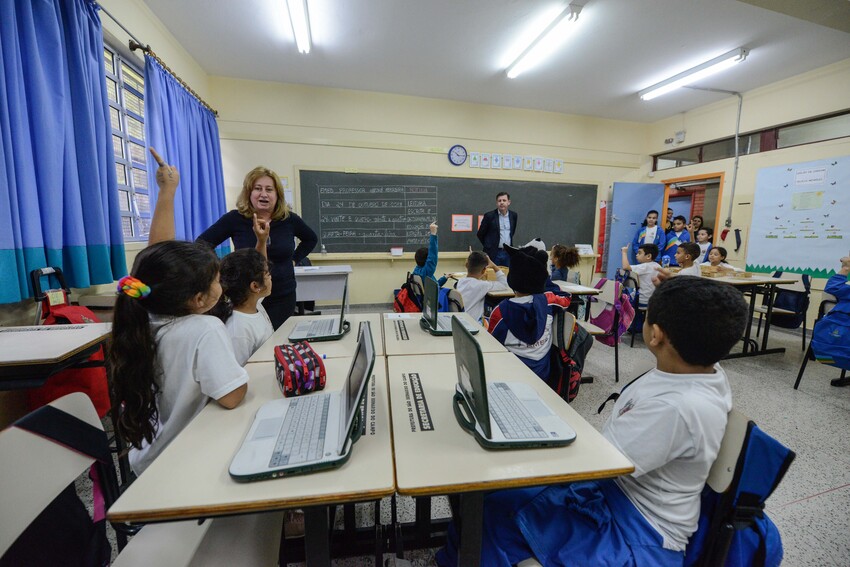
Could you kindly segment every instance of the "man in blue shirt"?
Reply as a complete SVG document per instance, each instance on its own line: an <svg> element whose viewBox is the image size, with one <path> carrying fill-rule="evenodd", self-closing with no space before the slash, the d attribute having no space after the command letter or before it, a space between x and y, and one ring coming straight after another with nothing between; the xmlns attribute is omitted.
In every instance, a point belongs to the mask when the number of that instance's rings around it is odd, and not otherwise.
<svg viewBox="0 0 850 567"><path fill-rule="evenodd" d="M502 248L504 244L512 245L517 223L517 213L509 210L510 202L510 195L506 192L499 192L497 196L497 209L485 213L480 226L477 235L483 246L485 252L495 264L510 267L510 259L507 253Z"/></svg>

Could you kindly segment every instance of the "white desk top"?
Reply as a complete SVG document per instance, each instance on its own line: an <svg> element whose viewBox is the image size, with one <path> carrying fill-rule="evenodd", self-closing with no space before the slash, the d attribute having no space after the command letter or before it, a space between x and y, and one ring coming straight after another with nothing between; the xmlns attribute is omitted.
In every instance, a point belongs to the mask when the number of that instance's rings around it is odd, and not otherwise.
<svg viewBox="0 0 850 567"><path fill-rule="evenodd" d="M384 313L382 319L386 356L409 355L454 354L453 336L433 336L420 326L421 313ZM475 335L484 353L504 353L508 350L481 325L481 331ZM468 322L472 322L471 318L465 313L459 313L455 315L464 317Z"/></svg>
<svg viewBox="0 0 850 567"><path fill-rule="evenodd" d="M229 475L228 467L251 424L257 410L264 402L282 396L274 378L272 363L247 365L251 379L245 400L235 409L227 410L212 401L202 411L127 490L109 510L109 518L119 521L152 521L186 519L334 503L374 500L394 493L393 463L384 359L377 356L367 401L366 432L354 446L350 459L341 468L298 476L237 484ZM328 377L326 391L339 390L351 360L338 358L325 361Z"/></svg>
<svg viewBox="0 0 850 567"><path fill-rule="evenodd" d="M562 291L570 293L574 295L598 295L601 291L595 288L572 283L560 280L553 280L553 283L559 286Z"/></svg>
<svg viewBox="0 0 850 567"><path fill-rule="evenodd" d="M318 266L298 266L294 267L294 272L296 276L316 276L338 274L348 274L352 272L352 269L350 265L320 265Z"/></svg>
<svg viewBox="0 0 850 567"><path fill-rule="evenodd" d="M722 277L707 277L707 279L730 284L734 286L740 286L770 284L774 284L778 285L783 284L792 284L797 280L786 278L776 278L764 275L755 275L748 278L726 276Z"/></svg>
<svg viewBox="0 0 850 567"><path fill-rule="evenodd" d="M537 485L619 476L634 471L633 465L574 410L551 390L513 354L485 354L485 367L489 381L515 381L528 383L538 390L546 404L568 422L578 434L576 439L569 447L491 451L483 448L457 423L452 407L457 377L454 355L388 357L388 364L397 486L399 494L420 496ZM433 430L423 429L415 401L409 408L404 385L411 381L411 373L418 373Z"/></svg>
<svg viewBox="0 0 850 567"><path fill-rule="evenodd" d="M111 323L94 323L86 324L9 327L0 327L0 365L5 366L48 364L59 362L106 339L111 333Z"/></svg>
<svg viewBox="0 0 850 567"><path fill-rule="evenodd" d="M372 314L346 314L346 320L351 324L351 329L341 340L329 341L309 342L318 355L323 355L327 358L337 358L344 357L349 358L353 356L357 345L357 333L360 322L369 320L371 328L376 353L376 357L382 357L384 353L384 343L382 333L381 314L376 313ZM305 316L291 317L282 325L272 335L249 359L249 363L274 361L274 346L287 343L287 338L296 325L300 322L326 318L339 318L339 313L317 316Z"/></svg>

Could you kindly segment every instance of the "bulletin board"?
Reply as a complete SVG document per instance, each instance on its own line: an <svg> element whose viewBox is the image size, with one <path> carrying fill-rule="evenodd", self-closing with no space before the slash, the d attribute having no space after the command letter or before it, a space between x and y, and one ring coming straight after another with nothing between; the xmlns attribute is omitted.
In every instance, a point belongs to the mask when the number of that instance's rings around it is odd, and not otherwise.
<svg viewBox="0 0 850 567"><path fill-rule="evenodd" d="M757 178L754 206L746 264L749 271L770 272L778 270L804 274L814 277L830 277L840 265L838 259L850 253L850 156L841 157L760 169Z"/></svg>

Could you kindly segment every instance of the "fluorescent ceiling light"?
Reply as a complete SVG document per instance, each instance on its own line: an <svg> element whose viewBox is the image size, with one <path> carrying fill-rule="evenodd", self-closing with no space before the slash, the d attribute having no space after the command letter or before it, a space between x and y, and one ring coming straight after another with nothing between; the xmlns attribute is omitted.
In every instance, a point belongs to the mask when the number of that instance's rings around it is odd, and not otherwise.
<svg viewBox="0 0 850 567"><path fill-rule="evenodd" d="M743 48L738 48L658 83L637 93L642 100L650 100L679 88L693 83L701 79L730 67L744 60L749 52Z"/></svg>
<svg viewBox="0 0 850 567"><path fill-rule="evenodd" d="M311 36L308 11L307 6L307 0L286 0L289 17L296 43L298 51L305 54L309 53L311 49Z"/></svg>
<svg viewBox="0 0 850 567"><path fill-rule="evenodd" d="M566 36L577 20L582 6L570 4L562 10L542 32L524 49L513 63L506 70L507 77L513 79L525 71L534 67L547 58L556 49Z"/></svg>

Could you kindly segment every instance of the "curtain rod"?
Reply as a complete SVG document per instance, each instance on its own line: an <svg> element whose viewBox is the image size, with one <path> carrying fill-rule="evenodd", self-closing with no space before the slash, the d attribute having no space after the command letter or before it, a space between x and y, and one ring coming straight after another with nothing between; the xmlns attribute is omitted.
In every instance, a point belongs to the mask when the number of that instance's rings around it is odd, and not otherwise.
<svg viewBox="0 0 850 567"><path fill-rule="evenodd" d="M129 30L101 5L97 3L98 7L105 13L126 33L130 36L129 45L129 49L133 51L140 49L145 53L149 55L156 60L162 68L176 80L195 98L217 118L219 113L214 109L181 78L175 72L169 68L161 58L159 58L149 45L144 44L133 35Z"/></svg>

